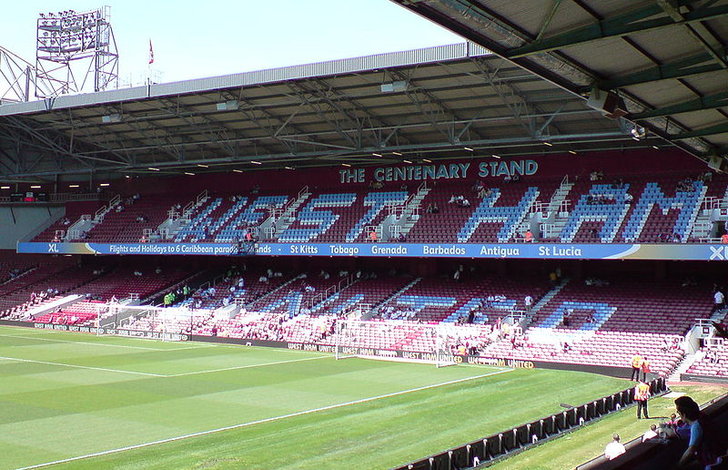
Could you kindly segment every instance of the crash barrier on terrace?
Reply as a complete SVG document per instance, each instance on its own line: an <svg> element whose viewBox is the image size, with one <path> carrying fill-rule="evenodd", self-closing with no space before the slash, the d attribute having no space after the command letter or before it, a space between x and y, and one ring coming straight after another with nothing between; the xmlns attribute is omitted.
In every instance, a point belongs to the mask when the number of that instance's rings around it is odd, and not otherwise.
<svg viewBox="0 0 728 470"><path fill-rule="evenodd" d="M561 412L487 437L396 468L395 470L445 470L471 468L519 452L544 441L581 426L588 422L618 410L633 403L633 387L621 391ZM649 382L651 393L655 395L667 391L665 378L657 378Z"/></svg>
<svg viewBox="0 0 728 470"><path fill-rule="evenodd" d="M687 442L674 439L666 441L661 439L652 439L641 443L641 436L625 445L626 453L610 461L603 456L598 457L577 467L577 470L645 470L673 468L687 447ZM711 420L714 429L719 430L728 428L728 393L713 400L702 408L702 414ZM718 446L725 452L728 446L728 433L718 433L713 437L718 439ZM724 461L728 461L724 456Z"/></svg>

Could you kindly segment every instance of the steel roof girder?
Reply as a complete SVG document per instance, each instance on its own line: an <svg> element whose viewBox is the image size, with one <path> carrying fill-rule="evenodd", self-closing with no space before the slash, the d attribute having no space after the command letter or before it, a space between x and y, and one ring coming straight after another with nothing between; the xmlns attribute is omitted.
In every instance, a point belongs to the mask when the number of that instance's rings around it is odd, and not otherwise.
<svg viewBox="0 0 728 470"><path fill-rule="evenodd" d="M698 9L683 15L685 19L677 22L667 15L660 18L644 19L665 12L659 5L651 5L619 16L608 19L547 38L537 42L535 41L506 51L504 55L507 59L515 59L606 39L622 37L631 34L644 32L679 25L687 25L694 22L707 21L728 15L728 6Z"/></svg>
<svg viewBox="0 0 728 470"><path fill-rule="evenodd" d="M532 116L536 114L531 110L531 106L537 112L541 113L537 106L528 102L512 83L505 81L500 77L498 68L493 69L488 61L475 60L474 62L487 82L492 88L507 108L511 111L513 118L519 122L529 135L536 136L536 118ZM528 119L523 120L523 112L524 110ZM509 98L515 98L516 104L513 103Z"/></svg>
<svg viewBox="0 0 728 470"><path fill-rule="evenodd" d="M217 140L224 141L227 139L226 133L231 130L222 123L215 121L203 114L195 114L188 117L173 110L175 108L188 110L188 107L179 103L179 99L176 103L168 99L163 98L159 101L164 105L171 106L164 109L176 116L184 122L189 124L194 127L198 124L191 118L198 118L210 126L202 129L203 134L208 136L213 141ZM232 146L225 144L220 145L232 155L236 152ZM182 154L178 152L178 158L182 160ZM218 128L221 130L214 130Z"/></svg>
<svg viewBox="0 0 728 470"><path fill-rule="evenodd" d="M315 112L317 116L332 126L334 130L352 145L356 147L357 143L342 127L338 118L334 117L334 119L327 115L326 111L320 108L319 100L329 105L334 110L337 115L341 112L339 107L333 105L332 101L324 96L317 95L315 92L308 89L301 84L296 82L288 82L288 87L294 91L302 102ZM354 123L358 129L360 123L346 113L344 113L348 120ZM306 94L309 94L313 97L317 98L316 102L310 101Z"/></svg>
<svg viewBox="0 0 728 470"><path fill-rule="evenodd" d="M637 113L633 113L627 116L631 120L637 120L678 114L709 109L713 109L728 106L728 92L722 92L711 95L705 96L695 99L668 106L661 107L654 109Z"/></svg>
<svg viewBox="0 0 728 470"><path fill-rule="evenodd" d="M715 71L724 70L720 64L713 62L712 56L706 53L693 56L670 63L658 66L616 78L603 80L598 82L598 86L603 89L608 90L646 83L656 81L670 79L675 79ZM722 49L721 54L725 55L726 51ZM711 61L712 63L704 64Z"/></svg>
<svg viewBox="0 0 728 470"><path fill-rule="evenodd" d="M685 22L685 15L680 12L680 8L676 0L657 0L658 5L678 24L680 24L693 39L713 57L713 59L717 62L724 68L728 68L728 65L725 60L698 32L691 24ZM719 43L718 39L713 36L714 42ZM696 26L702 27L702 23L698 23ZM712 34L706 31L704 31L708 34Z"/></svg>
<svg viewBox="0 0 728 470"><path fill-rule="evenodd" d="M697 137L701 137L715 135L719 134L728 133L728 123L723 123L703 128L670 136L670 140L680 140Z"/></svg>

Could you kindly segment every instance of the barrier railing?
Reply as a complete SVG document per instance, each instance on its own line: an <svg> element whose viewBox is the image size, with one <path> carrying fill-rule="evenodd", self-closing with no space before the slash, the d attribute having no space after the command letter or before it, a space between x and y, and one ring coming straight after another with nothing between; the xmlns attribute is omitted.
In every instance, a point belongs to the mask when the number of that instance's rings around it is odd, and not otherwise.
<svg viewBox="0 0 728 470"><path fill-rule="evenodd" d="M476 467L484 463L496 460L532 446L612 412L617 411L633 403L633 387L618 392L544 418L509 429L459 447L448 450L396 468L396 470L449 470L455 468L465 468ZM665 378L657 378L649 382L651 394L656 395L667 390Z"/></svg>

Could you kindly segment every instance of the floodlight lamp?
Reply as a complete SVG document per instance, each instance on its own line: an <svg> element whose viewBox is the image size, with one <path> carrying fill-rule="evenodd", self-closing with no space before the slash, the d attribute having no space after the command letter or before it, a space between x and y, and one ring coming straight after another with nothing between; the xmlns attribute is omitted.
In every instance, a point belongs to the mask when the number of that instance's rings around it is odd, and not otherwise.
<svg viewBox="0 0 728 470"><path fill-rule="evenodd" d="M406 91L408 87L408 83L405 81L395 81L393 82L385 83L381 84L380 89L381 93L387 93L402 92Z"/></svg>
<svg viewBox="0 0 728 470"><path fill-rule="evenodd" d="M634 140L638 141L644 138L646 134L645 128L638 125L635 125L630 132Z"/></svg>
<svg viewBox="0 0 728 470"><path fill-rule="evenodd" d="M122 119L121 115L118 113L115 113L111 114L102 116L102 123L116 123L121 121Z"/></svg>
<svg viewBox="0 0 728 470"><path fill-rule="evenodd" d="M218 103L217 102L216 107L217 111L234 111L239 109L239 102L236 100L227 100L229 101Z"/></svg>

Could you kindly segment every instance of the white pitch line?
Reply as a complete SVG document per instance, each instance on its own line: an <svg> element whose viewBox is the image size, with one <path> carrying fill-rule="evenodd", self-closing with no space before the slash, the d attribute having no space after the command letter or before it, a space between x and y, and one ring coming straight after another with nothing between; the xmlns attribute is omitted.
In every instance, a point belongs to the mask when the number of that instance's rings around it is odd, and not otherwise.
<svg viewBox="0 0 728 470"><path fill-rule="evenodd" d="M178 350L176 349L165 349L137 346L126 345L110 344L98 342L92 342L78 341L43 338L32 336L10 335L0 334L0 337L20 338L39 341L79 344L84 344L107 347L115 347L132 349L136 349L156 351L163 351ZM186 349L191 349L188 346Z"/></svg>
<svg viewBox="0 0 728 470"><path fill-rule="evenodd" d="M71 364L55 362L43 361L0 356L0 360L5 360L19 362L24 362L68 367L103 371L110 372L157 377L168 377L165 375L150 373L104 368Z"/></svg>
<svg viewBox="0 0 728 470"><path fill-rule="evenodd" d="M415 392L468 381L513 371L516 369L504 369L489 373L420 387L402 391L327 406L259 420L189 434L125 447L104 451L23 467L15 470L29 470L58 464L71 462L89 458L96 457L152 446L210 434L262 424L305 415L344 407L402 395Z"/></svg>
<svg viewBox="0 0 728 470"><path fill-rule="evenodd" d="M260 367L280 364L300 362L333 357L328 355L319 356L299 359L272 362L266 363L245 365L241 366L233 366L225 368L198 371L175 374L166 375L166 377L177 377L195 375L217 372L250 368Z"/></svg>

